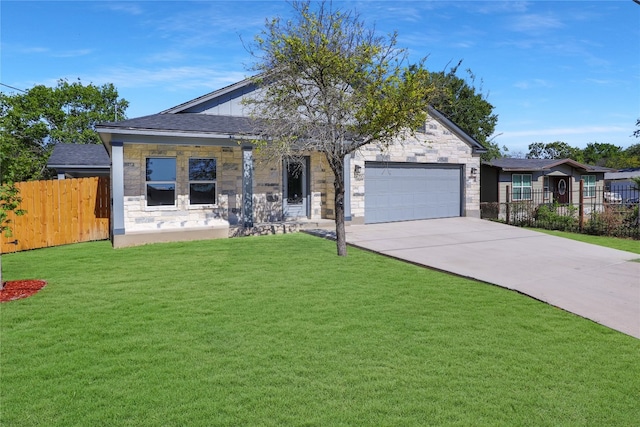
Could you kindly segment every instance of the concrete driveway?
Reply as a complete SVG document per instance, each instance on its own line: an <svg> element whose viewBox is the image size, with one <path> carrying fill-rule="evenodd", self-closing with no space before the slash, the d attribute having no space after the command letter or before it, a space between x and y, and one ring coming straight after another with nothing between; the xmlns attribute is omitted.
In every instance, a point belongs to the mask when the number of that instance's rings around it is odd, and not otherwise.
<svg viewBox="0 0 640 427"><path fill-rule="evenodd" d="M347 226L346 231L349 244L403 260L512 289L640 339L640 262L630 262L640 255L579 242L502 224L474 218L447 218L431 220Z"/></svg>

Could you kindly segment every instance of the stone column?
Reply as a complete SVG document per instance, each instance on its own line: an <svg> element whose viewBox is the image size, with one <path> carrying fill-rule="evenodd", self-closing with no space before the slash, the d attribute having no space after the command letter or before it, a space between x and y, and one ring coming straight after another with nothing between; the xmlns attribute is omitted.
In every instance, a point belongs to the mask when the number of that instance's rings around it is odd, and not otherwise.
<svg viewBox="0 0 640 427"><path fill-rule="evenodd" d="M243 147L242 151L243 155L242 159L243 168L242 189L243 187L242 209L243 223L244 227L253 227L253 164L252 147Z"/></svg>

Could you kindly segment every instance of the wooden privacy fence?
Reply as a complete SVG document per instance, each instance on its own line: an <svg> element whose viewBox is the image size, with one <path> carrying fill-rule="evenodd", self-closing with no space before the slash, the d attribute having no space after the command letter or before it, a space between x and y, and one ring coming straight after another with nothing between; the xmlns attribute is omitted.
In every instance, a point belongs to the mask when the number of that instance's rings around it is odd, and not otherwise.
<svg viewBox="0 0 640 427"><path fill-rule="evenodd" d="M109 179L105 177L91 177L87 178L23 182L16 184L22 199L20 208L27 211L21 216L10 214L12 237L5 237L3 233L0 239L1 253L6 253L73 243L105 239L109 238L110 223L110 196Z"/></svg>

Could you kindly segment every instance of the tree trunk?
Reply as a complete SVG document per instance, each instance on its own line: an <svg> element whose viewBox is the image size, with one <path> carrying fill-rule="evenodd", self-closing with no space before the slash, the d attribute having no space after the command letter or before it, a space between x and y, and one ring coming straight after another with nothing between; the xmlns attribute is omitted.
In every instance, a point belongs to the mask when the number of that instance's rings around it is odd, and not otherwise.
<svg viewBox="0 0 640 427"><path fill-rule="evenodd" d="M340 256L347 256L346 237L345 227L344 196L344 186L339 190L336 185L335 193L335 212L336 234L337 254Z"/></svg>
<svg viewBox="0 0 640 427"><path fill-rule="evenodd" d="M334 173L334 187L335 191L334 206L336 230L336 238L337 252L338 256L346 256L347 254L345 223L345 211L344 200L345 196L344 173L344 164L343 159L338 160L340 161L330 162Z"/></svg>

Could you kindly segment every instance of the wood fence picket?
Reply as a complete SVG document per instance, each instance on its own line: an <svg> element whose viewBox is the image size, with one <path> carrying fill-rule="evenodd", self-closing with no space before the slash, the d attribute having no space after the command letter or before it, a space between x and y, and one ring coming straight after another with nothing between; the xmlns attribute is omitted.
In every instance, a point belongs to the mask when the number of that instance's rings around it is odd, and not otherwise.
<svg viewBox="0 0 640 427"><path fill-rule="evenodd" d="M90 177L59 180L35 181L16 183L22 201L20 208L27 211L22 217L10 214L12 237L0 236L0 253L8 253L53 246L89 241L109 239L110 225L110 194L109 179L105 177Z"/></svg>

